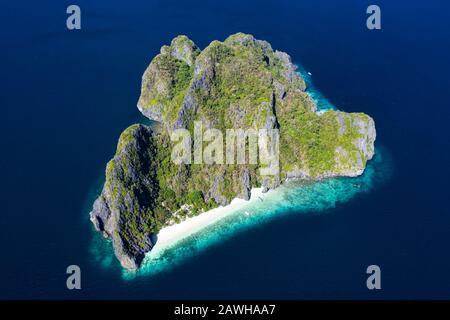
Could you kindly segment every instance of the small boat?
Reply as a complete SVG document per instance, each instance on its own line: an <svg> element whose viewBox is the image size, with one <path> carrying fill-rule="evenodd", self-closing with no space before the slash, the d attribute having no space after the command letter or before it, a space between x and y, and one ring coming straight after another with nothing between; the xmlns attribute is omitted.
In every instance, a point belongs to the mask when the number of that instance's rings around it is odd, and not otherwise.
<svg viewBox="0 0 450 320"><path fill-rule="evenodd" d="M312 76L312 73L311 72L307 72L308 74L308 75Z"/></svg>

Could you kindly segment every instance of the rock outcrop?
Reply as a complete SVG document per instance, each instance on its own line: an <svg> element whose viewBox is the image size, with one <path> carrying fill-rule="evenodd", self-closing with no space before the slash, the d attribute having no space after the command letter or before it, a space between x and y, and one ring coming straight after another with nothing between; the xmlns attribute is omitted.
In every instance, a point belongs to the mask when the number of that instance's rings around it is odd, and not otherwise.
<svg viewBox="0 0 450 320"><path fill-rule="evenodd" d="M94 204L91 218L96 228L112 239L116 254L124 267L131 270L137 269L144 255L153 247L155 236L161 227L173 222L173 213L177 211L176 220L221 205L226 205L235 197L250 199L251 187L262 187L265 191L278 187L284 180L293 178L314 180L337 176L356 176L362 174L368 160L373 157L376 134L374 120L364 113L348 113L332 110L318 112L316 104L307 93L304 80L299 75L288 54L273 50L270 44L247 34L238 33L229 37L224 42L214 41L201 51L186 35L177 37L154 58L143 75L138 108L147 117L158 122L157 129L135 124L121 134L116 154L107 166L105 186L101 195ZM183 128L193 133L195 122L200 122L204 129L213 128L225 133L227 129L279 129L279 172L270 176L260 174L261 164L245 163L203 165L186 163L174 164L170 157L172 149L170 135L174 129Z"/></svg>
<svg viewBox="0 0 450 320"><path fill-rule="evenodd" d="M95 201L91 215L91 220L97 230L102 232L104 236L112 239L115 253L124 268L132 270L137 269L145 254L153 247L156 231L152 222L153 218L152 211L159 206L155 202L158 198L159 187L156 172L157 148L154 133L149 127L141 125L133 125L122 133L118 144L116 154L112 160L108 163L106 173L106 181L100 197Z"/></svg>

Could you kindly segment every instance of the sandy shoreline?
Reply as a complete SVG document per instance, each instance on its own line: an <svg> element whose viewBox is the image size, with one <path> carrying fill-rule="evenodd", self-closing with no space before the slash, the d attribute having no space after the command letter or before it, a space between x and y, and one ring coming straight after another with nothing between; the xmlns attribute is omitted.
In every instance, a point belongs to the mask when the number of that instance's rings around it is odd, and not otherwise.
<svg viewBox="0 0 450 320"><path fill-rule="evenodd" d="M237 198L233 199L229 205L225 206L221 206L205 212L195 217L188 218L180 223L161 229L157 236L157 242L151 252L156 252L175 244L179 241L199 231L208 226L209 226L226 217L237 210L254 201L264 197L268 193L263 193L261 188L253 188L251 191L251 197L249 201Z"/></svg>

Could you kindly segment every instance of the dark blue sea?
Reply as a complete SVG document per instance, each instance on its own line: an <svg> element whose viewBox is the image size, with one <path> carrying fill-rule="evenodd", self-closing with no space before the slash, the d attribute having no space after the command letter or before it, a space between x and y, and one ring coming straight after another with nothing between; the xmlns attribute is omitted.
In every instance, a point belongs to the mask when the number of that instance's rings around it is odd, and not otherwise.
<svg viewBox="0 0 450 320"><path fill-rule="evenodd" d="M96 1L76 0L82 11L82 30L66 30L67 1L4 1L0 7L1 75L0 104L0 175L0 298L39 299L263 299L450 299L450 186L450 97L450 6L448 1L333 1L269 0L189 1ZM287 52L303 70L311 73L311 89L321 93L325 99L342 111L367 113L375 119L377 131L377 155L364 175L356 180L338 179L302 189L287 190L269 207L260 208L266 218L250 223L237 219L195 237L164 255L154 272L142 272L134 276L125 274L111 255L110 245L94 233L88 216L90 208L102 185L106 163L113 156L119 134L131 124L145 121L136 108L142 73L162 46L181 33L187 35L202 49L214 39L222 40L236 32L252 33L256 38L269 41L275 49ZM66 289L66 267L73 264L81 266L82 290ZM381 9L382 30L366 29L366 7L377 3ZM368 290L366 268L374 264L381 268L381 290Z"/></svg>

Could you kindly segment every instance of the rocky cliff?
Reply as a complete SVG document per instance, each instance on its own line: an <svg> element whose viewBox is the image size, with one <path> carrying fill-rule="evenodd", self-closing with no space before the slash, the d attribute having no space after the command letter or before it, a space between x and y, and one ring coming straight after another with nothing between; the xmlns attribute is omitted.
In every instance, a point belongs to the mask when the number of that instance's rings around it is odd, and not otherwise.
<svg viewBox="0 0 450 320"><path fill-rule="evenodd" d="M347 113L333 110L317 112L315 103L306 92L305 81L297 74L288 54L273 49L269 43L256 39L250 35L239 33L228 37L224 42L214 41L202 51L186 36L176 37L169 46L162 46L160 53L151 62L143 76L138 108L147 117L161 124L152 129L142 125L134 125L124 131L119 140L116 155L107 165L105 186L91 213L91 218L96 228L112 239L116 255L124 267L131 270L138 268L144 254L152 248L158 229L172 221L174 211L178 219L221 205L226 205L235 197L249 199L251 188L261 186L266 190L277 187L286 179L319 179L337 176L356 176L362 174L367 162L374 155L375 127L373 119L362 113ZM280 137L279 150L279 172L271 176L260 176L260 164L174 164L170 157L173 145L169 137L174 129L183 128L192 133L194 129L194 122L202 122L203 129L214 128L224 132L228 129L278 129Z"/></svg>

